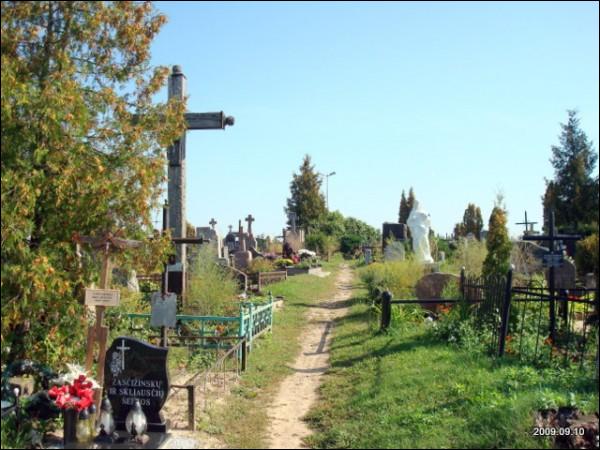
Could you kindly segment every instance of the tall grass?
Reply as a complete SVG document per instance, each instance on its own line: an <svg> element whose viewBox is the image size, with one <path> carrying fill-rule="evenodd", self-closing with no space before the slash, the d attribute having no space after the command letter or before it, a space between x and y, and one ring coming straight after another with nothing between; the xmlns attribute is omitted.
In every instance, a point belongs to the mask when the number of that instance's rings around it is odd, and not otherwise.
<svg viewBox="0 0 600 450"><path fill-rule="evenodd" d="M378 291L386 290L390 290L395 298L401 297L414 296L414 287L420 278L423 276L425 269L423 265L417 262L413 258L409 258L403 261L395 261L383 263L374 263L359 270L359 275L360 279L364 284L369 293L369 297L373 299L376 297Z"/></svg>
<svg viewBox="0 0 600 450"><path fill-rule="evenodd" d="M229 316L238 314L239 304L236 297L238 293L238 284L231 272L218 264L212 255L211 249L207 247L202 247L199 251L193 266L187 294L187 299L185 303L185 312L190 314L201 315L222 315Z"/></svg>

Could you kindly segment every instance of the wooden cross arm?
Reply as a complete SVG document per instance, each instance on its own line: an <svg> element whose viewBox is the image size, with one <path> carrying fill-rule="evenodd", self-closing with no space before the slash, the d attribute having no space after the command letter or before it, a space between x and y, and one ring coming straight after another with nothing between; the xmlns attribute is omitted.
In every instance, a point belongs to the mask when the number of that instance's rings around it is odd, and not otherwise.
<svg viewBox="0 0 600 450"><path fill-rule="evenodd" d="M235 118L232 116L226 116L223 111L218 112L198 113L185 113L185 118L188 130L224 129L227 126L233 126L235 123ZM139 121L140 115L136 114L132 114L132 122L136 125Z"/></svg>
<svg viewBox="0 0 600 450"><path fill-rule="evenodd" d="M142 245L141 241L125 239L118 237L111 233L107 233L104 235L99 237L83 236L79 235L78 233L74 233L72 237L73 241L80 244L89 244L95 247L99 248L103 247L108 243L117 248L121 250L127 248L134 248L138 247Z"/></svg>
<svg viewBox="0 0 600 450"><path fill-rule="evenodd" d="M218 129L225 129L226 126L233 126L235 122L235 118L232 116L226 116L221 110L220 112L198 113L186 113L185 117L187 124L188 130Z"/></svg>
<svg viewBox="0 0 600 450"><path fill-rule="evenodd" d="M522 236L522 240L532 241L536 241L569 240L578 240L582 239L582 235L557 235L553 236L541 235L530 235L526 236Z"/></svg>
<svg viewBox="0 0 600 450"><path fill-rule="evenodd" d="M200 238L172 238L172 242L176 244L201 244L210 242L210 239Z"/></svg>

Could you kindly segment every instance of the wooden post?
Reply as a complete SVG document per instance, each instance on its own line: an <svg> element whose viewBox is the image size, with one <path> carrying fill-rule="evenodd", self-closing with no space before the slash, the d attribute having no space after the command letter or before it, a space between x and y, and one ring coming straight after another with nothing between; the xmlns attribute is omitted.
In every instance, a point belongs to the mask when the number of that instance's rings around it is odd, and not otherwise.
<svg viewBox="0 0 600 450"><path fill-rule="evenodd" d="M241 350L241 370L242 372L246 371L247 365L247 342L245 339L242 341Z"/></svg>
<svg viewBox="0 0 600 450"><path fill-rule="evenodd" d="M465 266L461 267L460 278L460 290L463 302L465 299L465 283L466 279L465 270Z"/></svg>
<svg viewBox="0 0 600 450"><path fill-rule="evenodd" d="M388 289L382 293L382 303L381 330L386 330L390 326L391 320L391 304L392 294Z"/></svg>
<svg viewBox="0 0 600 450"><path fill-rule="evenodd" d="M502 319L500 329L499 337L499 341L498 356L501 357L504 355L505 349L505 345L506 337L508 333L509 319L509 315L511 299L512 289L513 267L507 272L504 301L502 312Z"/></svg>
<svg viewBox="0 0 600 450"><path fill-rule="evenodd" d="M188 427L190 431L195 431L195 386L192 384L186 386L188 393Z"/></svg>

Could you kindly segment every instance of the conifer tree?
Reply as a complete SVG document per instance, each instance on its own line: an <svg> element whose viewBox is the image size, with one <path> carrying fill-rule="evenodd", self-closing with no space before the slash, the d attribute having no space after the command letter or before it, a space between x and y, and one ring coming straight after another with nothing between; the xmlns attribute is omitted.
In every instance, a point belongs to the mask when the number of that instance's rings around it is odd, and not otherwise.
<svg viewBox="0 0 600 450"><path fill-rule="evenodd" d="M484 276L489 276L497 274L505 274L508 270L510 262L511 244L507 227L507 217L505 209L501 205L499 200L493 209L489 219L488 232L486 240L486 245L488 252L483 264L482 272Z"/></svg>
<svg viewBox="0 0 600 450"><path fill-rule="evenodd" d="M293 174L293 178L290 186L291 197L287 199L287 205L284 209L288 217L288 224L292 224L289 218L291 213L296 213L296 225L308 231L312 226L316 226L326 213L325 200L320 191L322 181L318 174L311 163L311 159L309 155L305 155L299 174Z"/></svg>
<svg viewBox="0 0 600 450"><path fill-rule="evenodd" d="M552 156L550 160L555 171L554 179L547 182L547 188L543 199L545 212L544 216L549 216L549 209L555 210L556 226L561 229L582 232L588 231L592 223L598 220L599 202L599 190L598 171L596 164L598 158L592 142L580 128L579 121L576 111L569 110L568 115L568 120L566 124L561 124L562 131L559 137L559 145L552 146Z"/></svg>
<svg viewBox="0 0 600 450"><path fill-rule="evenodd" d="M401 198L400 202L398 223L406 223L407 218L410 211L408 210L408 206L406 197L405 192L406 191L402 190Z"/></svg>

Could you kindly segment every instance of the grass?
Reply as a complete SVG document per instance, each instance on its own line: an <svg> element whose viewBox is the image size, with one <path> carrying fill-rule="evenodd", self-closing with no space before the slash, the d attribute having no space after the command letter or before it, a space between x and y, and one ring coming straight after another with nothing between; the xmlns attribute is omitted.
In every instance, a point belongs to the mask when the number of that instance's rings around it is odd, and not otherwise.
<svg viewBox="0 0 600 450"><path fill-rule="evenodd" d="M292 362L297 356L300 346L298 339L305 324L304 317L308 307L320 299L327 298L335 293L335 278L341 259L334 258L329 262L323 264L323 270L333 272L329 277L324 278L308 275L302 275L291 277L286 281L268 286L274 295L284 295L284 308L275 311L273 333L265 335L255 342L248 361L249 367L243 375L239 384L226 399L223 405L218 405L209 412L209 418L199 424L199 428L208 433L213 434L231 448L264 448L266 444L266 432L268 423L267 408L278 388L279 382L293 371L285 365Z"/></svg>
<svg viewBox="0 0 600 450"><path fill-rule="evenodd" d="M598 388L593 381L593 371L539 370L509 361L497 363L487 356L447 345L435 339L425 325L405 323L403 329L382 333L378 331L378 317L364 303L356 302L349 314L336 325L331 356L332 366L321 389L321 399L307 416L315 433L307 442L314 448L529 448L550 447L550 442L531 436L533 413L539 408L576 403L578 407L589 412L597 411Z"/></svg>

